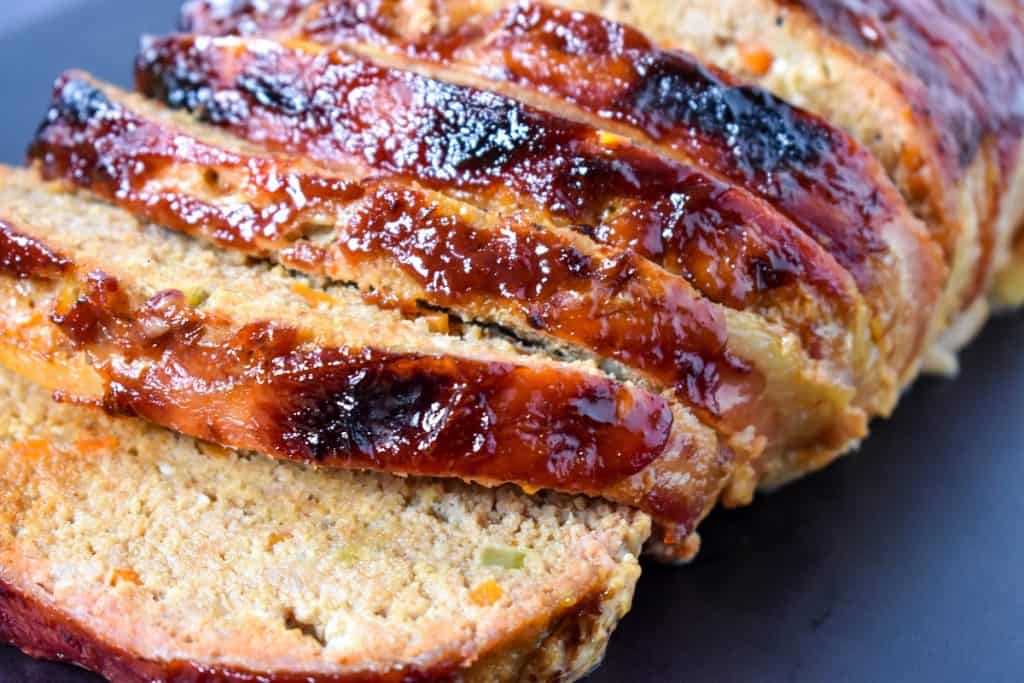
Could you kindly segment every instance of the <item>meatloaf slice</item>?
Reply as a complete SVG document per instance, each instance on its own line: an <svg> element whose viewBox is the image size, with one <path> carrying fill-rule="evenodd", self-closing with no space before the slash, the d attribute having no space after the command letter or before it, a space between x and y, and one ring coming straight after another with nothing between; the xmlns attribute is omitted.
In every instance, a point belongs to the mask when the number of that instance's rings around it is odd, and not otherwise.
<svg viewBox="0 0 1024 683"><path fill-rule="evenodd" d="M716 499L731 471L732 453L683 408L633 385L613 380L584 363L568 364L520 353L498 340L430 333L424 320L412 322L362 302L357 293L345 287L319 287L315 282L150 225L141 225L125 212L45 186L27 172L7 171L0 175L0 320L8 363L47 383L68 400L87 401L146 418L189 435L228 446L321 465L467 479L489 484L516 483L530 490L546 488L608 496L651 511L662 521L684 554L694 549L695 539L685 540Z"/></svg>
<svg viewBox="0 0 1024 683"><path fill-rule="evenodd" d="M634 29L590 14L566 11L545 3L390 2L360 3L349 0L314 0L298 3L190 3L184 27L199 36L237 34L241 40L169 38L148 42L138 60L137 85L142 90L246 137L332 161L343 155L346 141L361 139L352 129L362 120L383 120L378 134L397 129L395 121L422 121L430 115L412 116L423 98L401 98L397 107L345 96L363 90L354 54L388 75L408 71L477 93L494 91L561 121L585 126L674 163L684 164L729 188L728 193L761 199L843 270L868 312L867 364L854 371L855 405L868 417L889 414L902 390L914 377L946 318L937 305L947 274L940 249L919 220L915 219L878 162L846 133L758 88L746 86L684 54L659 48ZM768 489L828 463L853 443L812 449L774 448L771 437L759 467L762 484ZM735 251L712 241L706 257L693 259L680 269L708 298L774 319L773 312L744 301L731 303L700 282L709 262L718 265L713 276L749 270L731 260ZM823 318L821 306L802 310L838 340L859 339L847 317ZM518 177L499 161L484 160L492 178ZM685 206L680 213L688 230L699 219L700 208ZM757 222L748 220L736 233L745 237L762 232ZM373 78L371 92L392 94L397 88ZM272 84L261 98L251 86L255 82ZM666 223L647 221L651 234L660 234ZM266 97L270 89L301 97ZM499 4L509 6L494 14L479 13ZM288 113L279 104L287 99L296 106ZM345 75L328 78L331 68L330 63ZM814 345L801 337L812 358ZM597 229L599 239L615 229Z"/></svg>
<svg viewBox="0 0 1024 683"><path fill-rule="evenodd" d="M215 447L130 418L113 418L93 408L54 404L44 390L0 369L0 638L35 656L75 663L121 683L161 680L338 682L455 679L470 681L577 680L600 661L612 629L629 608L640 569L636 559L651 524L644 514L600 501L550 494L528 496L510 487L488 489L463 483L344 471L326 471Z"/></svg>

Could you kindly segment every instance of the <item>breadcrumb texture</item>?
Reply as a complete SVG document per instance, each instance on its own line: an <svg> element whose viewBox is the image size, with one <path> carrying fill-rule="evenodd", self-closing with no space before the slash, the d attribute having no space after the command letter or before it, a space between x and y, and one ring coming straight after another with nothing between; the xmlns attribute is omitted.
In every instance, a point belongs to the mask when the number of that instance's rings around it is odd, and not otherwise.
<svg viewBox="0 0 1024 683"><path fill-rule="evenodd" d="M131 419L110 417L98 410L53 403L44 391L2 370L0 388L0 633L36 656L63 656L118 680L258 680L321 680L576 680L601 661L611 630L628 609L640 571L636 557L651 528L646 515L599 501L556 495L527 496L512 488L487 489L457 482L410 479L353 471L323 471L211 446ZM36 637L25 641L12 614L28 615Z"/></svg>

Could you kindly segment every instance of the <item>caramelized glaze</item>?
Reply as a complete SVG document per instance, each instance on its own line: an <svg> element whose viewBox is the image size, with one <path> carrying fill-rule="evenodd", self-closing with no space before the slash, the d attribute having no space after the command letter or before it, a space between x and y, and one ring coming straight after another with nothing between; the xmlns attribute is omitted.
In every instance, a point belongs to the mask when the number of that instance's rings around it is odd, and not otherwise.
<svg viewBox="0 0 1024 683"><path fill-rule="evenodd" d="M667 161L620 139L611 141L599 131L525 106L501 96L374 65L342 53L312 55L263 42L253 51L238 43L179 37L152 41L138 59L137 84L143 92L263 144L343 166L367 165L502 211L524 207L540 220L579 227L594 239L610 245L632 249L682 275L710 299L735 308L767 307L798 283L816 288L824 298L843 296L848 275L793 224L747 192L686 165Z"/></svg>
<svg viewBox="0 0 1024 683"><path fill-rule="evenodd" d="M240 326L190 306L181 291L165 291L139 301L113 277L93 268L75 279L76 300L58 302L50 317L78 349L88 352L109 383L108 408L137 415L189 435L231 447L328 466L364 468L430 476L449 476L579 492L596 492L629 478L659 458L667 445L674 418L664 399L604 378L557 367L517 365L455 357L321 345L300 330L268 321ZM55 275L47 266L26 273L27 256L49 248L21 233L16 240L3 241L0 264L20 264L6 274L53 280Z"/></svg>
<svg viewBox="0 0 1024 683"><path fill-rule="evenodd" d="M381 288L378 272L396 268L416 285L408 296L399 291L399 305L416 307L416 300L481 316L497 309L515 317L549 338L578 345L600 357L615 360L670 388L707 419L716 421L756 400L762 390L762 377L728 352L725 322L711 305L696 297L683 281L656 268L629 251L604 250L514 216L492 226L478 225L411 186L371 179L360 182L298 171L284 159L241 155L203 143L159 122L145 119L114 102L86 81L71 75L58 84L53 106L30 151L46 178L70 180L148 220L258 255L274 253L293 268L357 283L366 291ZM313 220L332 226L330 242L321 246L296 241ZM230 201L220 201L216 194L229 182ZM95 103L83 118L82 100Z"/></svg>
<svg viewBox="0 0 1024 683"><path fill-rule="evenodd" d="M401 4L393 0L369 6L356 0L321 0L302 16L258 16L247 25L213 24L196 17L192 23L195 30L275 33L292 25L289 35L324 45L354 45L367 42L386 44L410 59L464 68L488 80L508 81L539 91L602 118L637 129L642 134L772 203L827 249L863 286L871 276L867 271L872 257L886 250L879 227L892 217L892 207L878 192L879 171L866 153L848 136L814 116L791 107L761 88L740 85L727 75L704 66L685 53L659 49L636 30L589 13L571 11L538 2L515 2L507 9L485 17L476 16L447 32L404 38L394 26L402 21Z"/></svg>
<svg viewBox="0 0 1024 683"><path fill-rule="evenodd" d="M212 25L196 2L191 27L197 31L266 35L312 53L335 46L372 57L390 50L389 63L415 66L462 81L501 82L503 92L532 101L543 100L550 111L577 111L577 118L606 119L614 130L641 140L676 160L677 167L702 169L688 177L686 197L700 200L682 205L666 193L643 204L612 202L613 210L586 230L595 240L630 245L671 270L683 273L713 301L761 314L798 332L812 357L828 357L828 343L807 333L806 319L833 320L846 330L856 330L854 307L867 303L871 316L869 342L881 350L881 372L907 373L928 336L932 311L940 291L944 265L938 247L911 215L877 163L845 133L757 88L742 85L682 53L659 49L633 29L583 12L572 12L526 0L485 18L443 7L414 23L395 1L313 0L306 12L281 21L253 9L247 26L232 25L228 12ZM785 296L795 283L812 286L816 304L808 308ZM786 220L769 224L748 210L755 195L767 212ZM918 300L911 305L905 293L907 274L920 283ZM636 149L621 136L605 134L618 149ZM771 293L773 298L734 295L738 291ZM694 249L679 250L675 242L681 234ZM717 204L715 213L700 210Z"/></svg>
<svg viewBox="0 0 1024 683"><path fill-rule="evenodd" d="M70 261L42 244L23 235L8 223L0 220L0 270L20 279L36 276L38 274L48 278L56 278L70 270L74 266Z"/></svg>

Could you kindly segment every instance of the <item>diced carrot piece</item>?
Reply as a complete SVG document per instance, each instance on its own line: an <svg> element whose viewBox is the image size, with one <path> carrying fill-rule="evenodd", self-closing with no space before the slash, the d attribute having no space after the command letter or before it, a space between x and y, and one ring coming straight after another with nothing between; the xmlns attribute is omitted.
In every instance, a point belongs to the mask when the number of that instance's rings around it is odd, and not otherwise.
<svg viewBox="0 0 1024 683"><path fill-rule="evenodd" d="M301 297L312 307L317 307L324 304L329 305L336 303L334 298L326 293L312 288L304 284L296 284L292 286L292 291Z"/></svg>
<svg viewBox="0 0 1024 683"><path fill-rule="evenodd" d="M286 533L273 532L268 536L267 545L267 550L272 551L276 545L290 537L290 534Z"/></svg>
<svg viewBox="0 0 1024 683"><path fill-rule="evenodd" d="M121 583L129 583L137 585L141 585L141 579L137 573L132 569L128 568L119 568L112 571L109 583L111 586L115 586Z"/></svg>
<svg viewBox="0 0 1024 683"><path fill-rule="evenodd" d="M76 440L73 445L74 450L79 454L87 456L103 452L109 452L117 449L119 445L119 441L116 437L110 436L105 437L86 437Z"/></svg>
<svg viewBox="0 0 1024 683"><path fill-rule="evenodd" d="M52 447L49 441L43 438L31 438L12 443L9 447L12 453L17 457L26 459L30 461L36 461L49 456L53 453Z"/></svg>
<svg viewBox="0 0 1024 683"><path fill-rule="evenodd" d="M493 605L499 601L504 596L504 592L500 585L492 578L482 582L473 588L470 593L470 598L473 604L482 607L488 607Z"/></svg>
<svg viewBox="0 0 1024 683"><path fill-rule="evenodd" d="M766 75L772 68L774 61L774 56L769 50L759 45L752 44L750 45L744 45L739 47L739 56L746 70L756 76L760 77Z"/></svg>

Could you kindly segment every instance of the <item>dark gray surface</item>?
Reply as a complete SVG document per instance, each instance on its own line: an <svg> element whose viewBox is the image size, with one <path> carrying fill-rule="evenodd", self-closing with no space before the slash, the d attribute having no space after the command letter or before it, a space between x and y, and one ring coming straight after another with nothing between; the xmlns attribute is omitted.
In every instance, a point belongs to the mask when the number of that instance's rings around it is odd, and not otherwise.
<svg viewBox="0 0 1024 683"><path fill-rule="evenodd" d="M646 564L634 608L615 636L605 664L591 679L594 683L618 681L1024 681L1024 550L1020 523L1024 515L1024 352L1024 317L996 320L965 356L963 374L957 382L925 380L905 399L894 419L878 426L862 452L743 511L716 514L704 529L705 549L695 566L676 570ZM178 0L102 0L0 38L0 90L5 97L0 159L19 162L25 144L43 113L51 82L63 67L75 66L126 83L138 33L171 27ZM34 662L11 650L0 648L0 683L90 681L92 677L61 665Z"/></svg>
<svg viewBox="0 0 1024 683"><path fill-rule="evenodd" d="M76 4L87 2L89 0L9 0L3 4L3 9L0 13L0 34L7 33L42 18L50 16L59 11L69 9Z"/></svg>

